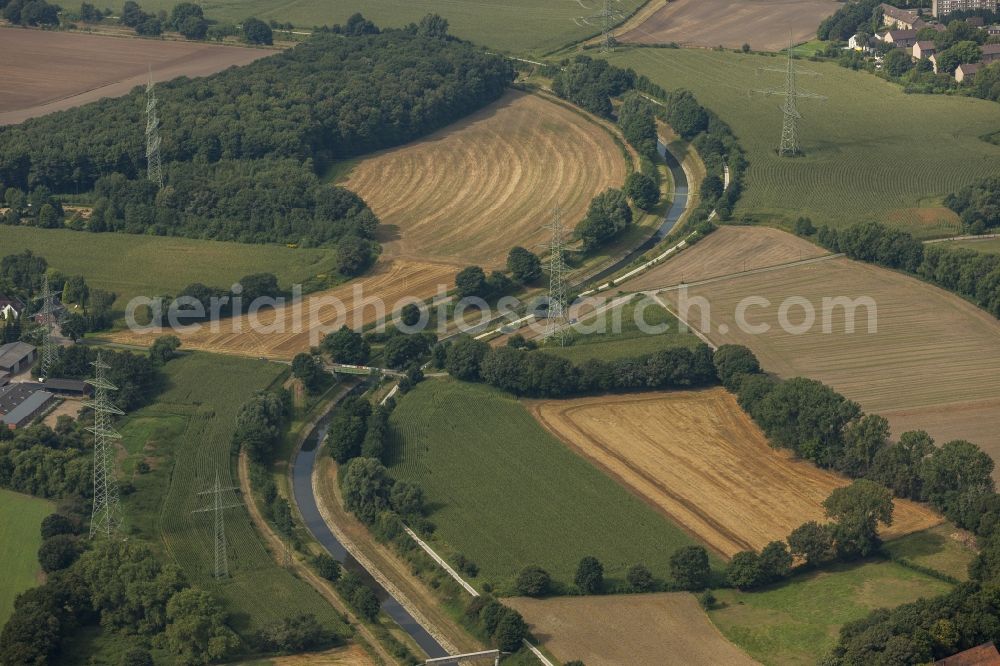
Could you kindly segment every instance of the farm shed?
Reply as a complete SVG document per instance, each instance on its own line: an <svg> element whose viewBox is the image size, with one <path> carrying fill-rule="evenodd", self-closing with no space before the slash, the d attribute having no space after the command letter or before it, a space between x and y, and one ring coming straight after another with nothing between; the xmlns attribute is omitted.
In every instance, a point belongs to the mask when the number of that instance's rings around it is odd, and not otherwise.
<svg viewBox="0 0 1000 666"><path fill-rule="evenodd" d="M35 383L18 383L8 385L0 388L0 422L12 430L28 424L45 409L54 397L53 393L43 390L42 385Z"/></svg>
<svg viewBox="0 0 1000 666"><path fill-rule="evenodd" d="M16 375L29 368L34 361L37 355L36 348L26 343L20 342L13 342L0 346L0 371L6 372L12 375Z"/></svg>

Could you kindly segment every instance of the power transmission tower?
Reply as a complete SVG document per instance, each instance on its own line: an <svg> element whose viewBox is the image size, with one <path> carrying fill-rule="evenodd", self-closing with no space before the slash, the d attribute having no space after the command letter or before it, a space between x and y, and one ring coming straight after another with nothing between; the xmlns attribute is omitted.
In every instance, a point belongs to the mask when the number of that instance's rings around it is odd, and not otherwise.
<svg viewBox="0 0 1000 666"><path fill-rule="evenodd" d="M756 91L767 95L782 96L786 99L780 108L783 114L783 122L781 139L777 151L779 156L793 156L801 154L800 144L798 140L799 122L802 118L798 108L797 99L811 99L826 100L827 97L800 89L797 84L797 75L802 74L817 76L817 73L805 70L796 70L793 54L793 46L790 39L788 50L788 60L785 68L762 68L766 71L783 72L787 75L784 89L769 89Z"/></svg>
<svg viewBox="0 0 1000 666"><path fill-rule="evenodd" d="M565 248L565 229L562 222L561 208L556 208L553 222L543 227L551 231L551 236L549 244L549 265L550 281L548 299L547 318L549 325L549 333L547 337L558 339L560 345L565 345L565 333L564 329L566 300L565 274L567 269L564 258Z"/></svg>
<svg viewBox="0 0 1000 666"><path fill-rule="evenodd" d="M115 475L116 443L122 436L112 428L112 416L125 414L110 401L108 393L118 389L105 378L105 372L110 366L104 363L100 352L96 361L91 364L95 367L95 378L86 380L95 390L94 399L84 403L94 411L94 425L86 429L95 435L94 452L94 496L90 532L92 539L95 535L109 537L120 528L122 520L117 479Z"/></svg>
<svg viewBox="0 0 1000 666"><path fill-rule="evenodd" d="M602 41L600 51L605 53L614 51L616 41L612 33L616 23L625 18L624 13L612 4L620 0L604 0L604 6L603 10L597 13L584 19L585 22L590 19L602 19Z"/></svg>
<svg viewBox="0 0 1000 666"><path fill-rule="evenodd" d="M57 318L57 311L55 305L55 297L58 292L52 292L47 275L43 275L42 294L35 299L42 301L42 306L38 314L41 319L42 329L42 351L41 378L48 378L51 369L56 362L57 350L58 346L54 338L54 330Z"/></svg>
<svg viewBox="0 0 1000 666"><path fill-rule="evenodd" d="M148 180L156 184L161 189L163 185L163 180L161 164L160 149L159 121L156 111L157 101L155 97L154 87L151 69L146 91L146 151Z"/></svg>
<svg viewBox="0 0 1000 666"><path fill-rule="evenodd" d="M228 567L227 546L224 521L225 509L241 506L240 502L222 504L222 493L236 491L237 487L221 487L219 475L217 470L214 486L211 490L200 492L199 496L213 494L213 506L197 510L191 513L197 513L214 512L214 577L218 579L227 578L229 574Z"/></svg>

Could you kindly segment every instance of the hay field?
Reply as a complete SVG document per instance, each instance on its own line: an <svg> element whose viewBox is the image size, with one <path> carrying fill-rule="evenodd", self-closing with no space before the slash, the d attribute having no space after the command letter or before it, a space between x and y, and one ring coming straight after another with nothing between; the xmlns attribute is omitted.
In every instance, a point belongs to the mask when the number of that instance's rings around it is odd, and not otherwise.
<svg viewBox="0 0 1000 666"><path fill-rule="evenodd" d="M652 44L675 42L688 46L740 48L746 42L755 50L779 51L788 47L790 37L796 44L815 38L817 27L822 20L835 12L840 4L832 0L743 0L736 2L729 0L676 0L665 5L640 24L619 34L620 41L628 43Z"/></svg>
<svg viewBox="0 0 1000 666"><path fill-rule="evenodd" d="M534 635L546 649L564 663L571 660L581 660L589 666L617 666L621 664L646 664L663 663L664 655L670 655L670 663L694 665L725 664L729 666L747 666L757 663L723 637L711 623L691 593L657 593L656 594L565 597L546 599L518 598L504 599L504 603L518 610L524 617Z"/></svg>
<svg viewBox="0 0 1000 666"><path fill-rule="evenodd" d="M664 49L634 48L615 51L608 59L616 65L631 67L668 89L685 88L694 92L700 101L729 123L746 150L750 164L746 189L734 214L748 213L759 219L791 222L803 215L811 217L814 223L845 226L866 220L888 221L923 237L955 234L953 219L938 208L941 197L979 179L995 173L1000 162L1000 146L985 142L978 137L1000 130L1000 119L995 102L955 96L905 94L902 88L865 72L854 72L830 63L802 62L802 66L823 76L799 76L801 87L829 97L825 102L804 99L798 107L803 116L800 140L806 156L780 159L774 151L780 137L782 120L777 98L751 94L752 90L782 87L784 74L760 70L766 67L783 67L782 58L698 49Z"/></svg>
<svg viewBox="0 0 1000 666"><path fill-rule="evenodd" d="M18 594L40 583L42 574L37 558L37 552L42 540L39 530L42 520L54 510L54 504L49 501L28 495L0 489L0 565L4 574L0 578L0 629L4 625L12 612L15 598Z"/></svg>
<svg viewBox="0 0 1000 666"><path fill-rule="evenodd" d="M209 75L235 65L244 65L274 52L270 50L238 47L198 42L121 38L81 33L3 28L0 34L0 60L4 65L0 70L0 125L20 123L27 119L70 108L104 98L124 95L137 85L145 85L150 67L156 80L163 81L181 76L196 77Z"/></svg>
<svg viewBox="0 0 1000 666"><path fill-rule="evenodd" d="M690 248L684 250L667 261L623 284L630 290L643 290L693 282L744 271L780 265L824 255L826 251L807 241L779 230L765 227L722 226Z"/></svg>
<svg viewBox="0 0 1000 666"><path fill-rule="evenodd" d="M449 20L449 33L495 49L519 53L543 53L600 33L600 24L593 20L588 25L573 19L596 14L604 5L598 0L475 0L301 0L278 3L267 0L206 0L203 4L205 15L216 19L238 23L248 16L255 16L264 20L289 21L301 29L344 22L353 14L359 11L382 27L402 27L411 22L417 22L428 13L436 13ZM148 0L140 4L145 11L171 10L175 0ZM620 0L615 7L629 15L646 0ZM117 12L121 8L124 0L114 0L108 4Z"/></svg>
<svg viewBox="0 0 1000 666"><path fill-rule="evenodd" d="M710 304L710 330L704 331L713 342L744 344L756 352L764 368L783 377L805 376L825 382L870 412L888 417L896 435L908 429L925 429L940 442L962 437L978 444L995 458L1000 459L1000 374L1000 322L961 298L911 277L868 264L838 258L812 264L789 267L765 273L729 279L688 289L688 298L706 297ZM816 312L815 324L809 331L799 335L778 325L782 301L792 296L804 298ZM876 309L857 308L854 333L847 332L845 308L839 307L830 312L828 333L823 332L823 298L872 298ZM768 331L756 335L737 324L737 305L749 296L768 298L770 306L753 306L744 315L747 325L769 325ZM804 308L797 306L790 309L787 321L796 326L804 321ZM660 295L676 306L679 293L670 289ZM869 312L875 313L874 330L869 329ZM701 320L696 306L687 317Z"/></svg>
<svg viewBox="0 0 1000 666"><path fill-rule="evenodd" d="M277 245L262 245L119 233L95 233L25 227L0 226L0 246L5 254L29 250L46 259L50 267L66 275L83 275L90 286L117 293L117 306L122 309L132 297L178 293L188 285L198 282L217 287L227 287L246 275L259 272L274 272L283 288L311 277L335 272L336 257L334 249L292 249Z"/></svg>
<svg viewBox="0 0 1000 666"><path fill-rule="evenodd" d="M553 208L562 207L565 223L570 227L583 217L592 197L609 187L622 187L627 172L621 149L599 125L578 112L540 96L511 91L494 104L426 138L399 148L383 151L358 163L344 185L362 196L380 219L379 239L383 244L383 256L481 265L490 268L504 267L508 250L515 245L532 248L548 238L543 226L551 221Z"/></svg>
<svg viewBox="0 0 1000 666"><path fill-rule="evenodd" d="M376 320L383 311L389 316L404 297L428 298L453 286L456 268L448 265L398 260L381 261L366 275L336 288L306 296L300 304L289 304L261 312L255 317L244 315L237 318L220 320L217 332L207 324L191 331L171 331L181 339L184 348L244 356L289 359L319 343L323 336L322 330L331 331L345 324L355 329ZM156 337L169 331L158 328L143 332L120 331L104 336L113 342L144 346L150 345ZM377 303L385 304L383 309Z"/></svg>
<svg viewBox="0 0 1000 666"><path fill-rule="evenodd" d="M781 539L806 520L825 521L821 503L835 488L847 485L848 480L804 461L792 459L786 452L772 449L763 433L739 407L734 397L722 388L709 390L598 397L530 403L533 416L548 430L660 511L727 557L745 549L760 549L772 540ZM912 502L897 500L893 525L880 530L886 539L925 529L939 523L941 518L928 509Z"/></svg>

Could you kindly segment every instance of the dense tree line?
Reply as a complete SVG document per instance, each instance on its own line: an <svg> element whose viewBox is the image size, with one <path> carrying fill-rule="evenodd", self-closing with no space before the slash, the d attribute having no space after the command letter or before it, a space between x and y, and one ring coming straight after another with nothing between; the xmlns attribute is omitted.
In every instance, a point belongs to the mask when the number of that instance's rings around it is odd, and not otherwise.
<svg viewBox="0 0 1000 666"><path fill-rule="evenodd" d="M276 241L308 245L331 244L348 237L364 243L371 254L375 218L361 199L344 189L327 186L319 177L333 161L405 142L441 127L497 99L514 76L511 66L503 59L464 42L411 28L348 37L321 31L299 46L253 63L196 80L182 78L157 86L166 187L158 191L144 179L143 139L145 105L140 91L0 129L0 183L29 193L41 187L58 194L94 190L95 210L86 228L258 242Z"/></svg>
<svg viewBox="0 0 1000 666"><path fill-rule="evenodd" d="M871 34L880 26L881 11L877 12L881 4L880 0L857 0L859 1L845 3L832 14L821 22L817 30L817 37L821 40L831 40L846 41L861 29Z"/></svg>
<svg viewBox="0 0 1000 666"><path fill-rule="evenodd" d="M163 375L159 368L159 363L148 355L142 355L127 351L99 350L83 344L59 348L56 360L50 373L51 377L85 379L93 377L95 372L92 364L100 353L104 362L110 366L106 373L106 378L117 387L117 391L111 392L110 397L117 406L126 412L133 411L149 403L163 387Z"/></svg>
<svg viewBox="0 0 1000 666"><path fill-rule="evenodd" d="M481 381L519 396L542 397L563 397L585 393L693 387L715 384L718 380L712 361L712 351L702 343L694 349L674 348L643 356L607 362L594 360L578 366L566 359L542 352L529 353L510 347L491 347L486 343L468 338L462 338L448 346L446 367L452 376L467 381Z"/></svg>
<svg viewBox="0 0 1000 666"><path fill-rule="evenodd" d="M128 541L97 541L68 566L51 571L45 584L18 595L13 613L0 634L0 663L14 665L52 663L63 651L63 642L81 629L99 625L105 631L129 638L131 663L152 663L148 650L154 645L168 653L180 664L204 664L230 656L240 645L239 639L227 623L228 619L220 604L209 594L188 584L177 567L160 563L146 546Z"/></svg>
<svg viewBox="0 0 1000 666"><path fill-rule="evenodd" d="M61 416L55 429L45 425L35 425L12 432L5 428L0 431L0 487L45 498L60 498L70 496L89 496L92 488L92 439L84 430L83 426L66 417Z"/></svg>
<svg viewBox="0 0 1000 666"><path fill-rule="evenodd" d="M528 636L528 626L519 612L503 604L491 596L479 596L470 600L465 610L465 617L475 628L481 634L491 639L496 647L505 652L517 653L522 647L523 640Z"/></svg>
<svg viewBox="0 0 1000 666"><path fill-rule="evenodd" d="M16 25L29 26L59 26L59 13L61 9L59 5L41 0L0 0L0 12L4 18Z"/></svg>
<svg viewBox="0 0 1000 666"><path fill-rule="evenodd" d="M959 215L964 229L973 234L981 234L1000 226L1000 176L993 176L969 185L955 193L945 196L944 205Z"/></svg>
<svg viewBox="0 0 1000 666"><path fill-rule="evenodd" d="M240 407L236 420L236 428L233 434L233 445L246 451L251 461L262 464L270 462L276 448L280 443L283 436L283 429L291 413L291 396L286 390L278 391L259 391Z"/></svg>
<svg viewBox="0 0 1000 666"><path fill-rule="evenodd" d="M952 291L969 300L996 317L1000 317L1000 256L977 252L971 249L950 247L943 243L924 245L905 232L874 222L861 224L841 230L821 226L816 235L817 241L831 251L843 252L852 258L911 273L945 289Z"/></svg>

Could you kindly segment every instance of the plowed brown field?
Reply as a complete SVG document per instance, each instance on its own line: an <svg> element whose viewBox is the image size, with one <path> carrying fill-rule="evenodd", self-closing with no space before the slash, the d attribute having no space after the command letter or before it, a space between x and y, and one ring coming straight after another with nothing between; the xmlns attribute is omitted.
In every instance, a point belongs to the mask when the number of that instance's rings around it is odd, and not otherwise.
<svg viewBox="0 0 1000 666"><path fill-rule="evenodd" d="M760 549L770 541L784 538L792 529L809 520L825 520L821 503L833 489L848 484L849 480L770 447L766 437L738 405L733 396L721 388L712 390L597 397L531 403L531 411L543 426L680 525L726 556L748 548ZM890 538L932 527L942 519L927 507L897 499L893 524L880 530L884 537Z"/></svg>
<svg viewBox="0 0 1000 666"><path fill-rule="evenodd" d="M815 38L816 28L823 19L835 12L839 4L833 0L724 0L676 0L667 4L631 30L626 29L619 39L624 42L641 43L664 43L675 42L685 45L711 47L720 45L731 48L738 48L744 43L749 43L753 49L777 51L787 47L790 37L796 44Z"/></svg>
<svg viewBox="0 0 1000 666"><path fill-rule="evenodd" d="M581 660L589 666L619 666L623 664L683 664L687 666L750 666L757 663L729 641L713 626L693 595L685 593L660 593L655 594L572 597L545 599L516 598L504 599L504 603L516 609L524 616L534 636L560 661Z"/></svg>
<svg viewBox="0 0 1000 666"><path fill-rule="evenodd" d="M211 74L235 65L244 65L275 52L269 50L226 46L197 42L123 38L76 33L4 28L0 30L0 87L0 125L20 123L26 119L77 106L106 97L121 96L147 81L150 67L156 80L163 81L182 76L196 77Z"/></svg>
<svg viewBox="0 0 1000 666"><path fill-rule="evenodd" d="M779 230L765 227L750 227L722 226L692 247L682 251L674 257L620 286L630 290L643 290L693 282L739 272L775 266L825 255L826 251L807 241Z"/></svg>
<svg viewBox="0 0 1000 666"><path fill-rule="evenodd" d="M425 299L436 294L442 284L446 290L452 286L457 269L450 265L398 260L379 261L369 274L342 286L305 297L300 307L289 305L259 313L257 325L253 325L250 317L246 315L232 320L224 319L219 322L219 330L214 332L206 325L193 332L172 332L181 339L184 348L247 356L289 359L315 345L322 337L322 331L344 324L357 328L380 317L375 301L384 303L384 312L389 317L401 298L409 296ZM155 329L145 332L122 331L108 336L113 342L148 346L163 330Z"/></svg>
<svg viewBox="0 0 1000 666"><path fill-rule="evenodd" d="M495 104L420 141L379 153L358 163L344 185L361 195L381 220L380 238L385 256L480 265L495 268L504 265L509 249L516 244L533 249L548 237L542 226L551 221L554 207L561 207L564 221L570 227L582 218L592 197L610 187L621 187L626 175L623 153L606 130L594 121L566 107L539 96L512 91Z"/></svg>

